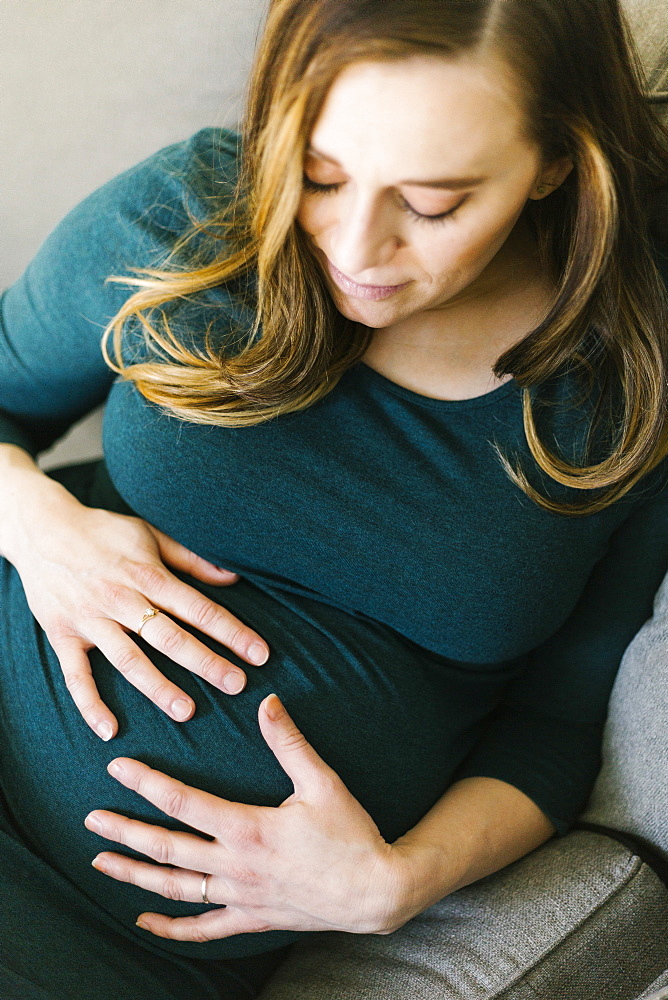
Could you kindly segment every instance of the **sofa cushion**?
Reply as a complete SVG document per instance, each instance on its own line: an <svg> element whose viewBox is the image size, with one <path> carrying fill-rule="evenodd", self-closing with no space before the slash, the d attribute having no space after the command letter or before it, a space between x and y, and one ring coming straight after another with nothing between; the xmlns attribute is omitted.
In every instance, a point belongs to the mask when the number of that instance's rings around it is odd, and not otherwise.
<svg viewBox="0 0 668 1000"><path fill-rule="evenodd" d="M652 101L668 101L668 4L663 0L623 0L622 6L626 13L646 72Z"/></svg>
<svg viewBox="0 0 668 1000"><path fill-rule="evenodd" d="M611 697L603 744L603 764L583 819L589 822L627 832L651 844L668 860L668 575L656 594L653 615L643 626L627 648L618 673Z"/></svg>
<svg viewBox="0 0 668 1000"><path fill-rule="evenodd" d="M668 1000L668 969L637 999L640 1000Z"/></svg>
<svg viewBox="0 0 668 1000"><path fill-rule="evenodd" d="M629 1000L647 989L668 966L668 891L649 867L619 843L597 833L573 831L567 837L555 839L512 865L441 900L390 936L378 936L325 932L300 941L262 990L259 1000L528 1000L593 1000Z"/></svg>

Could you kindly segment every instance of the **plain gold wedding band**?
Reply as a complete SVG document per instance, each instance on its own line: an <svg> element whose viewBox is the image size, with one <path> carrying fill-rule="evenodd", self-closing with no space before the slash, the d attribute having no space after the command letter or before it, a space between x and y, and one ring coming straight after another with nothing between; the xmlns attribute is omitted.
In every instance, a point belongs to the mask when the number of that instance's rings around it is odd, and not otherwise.
<svg viewBox="0 0 668 1000"><path fill-rule="evenodd" d="M160 610L152 607L150 607L145 610L139 626L137 630L137 634L141 636L141 631L145 623L160 613Z"/></svg>
<svg viewBox="0 0 668 1000"><path fill-rule="evenodd" d="M209 899L207 895L207 881L210 875L205 873L203 875L201 887L202 902L207 905L213 905Z"/></svg>

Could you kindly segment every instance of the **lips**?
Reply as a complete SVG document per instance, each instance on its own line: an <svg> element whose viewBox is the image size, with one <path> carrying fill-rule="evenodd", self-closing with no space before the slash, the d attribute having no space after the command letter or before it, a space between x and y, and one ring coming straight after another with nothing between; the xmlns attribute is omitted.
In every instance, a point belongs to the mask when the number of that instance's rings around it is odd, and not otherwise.
<svg viewBox="0 0 668 1000"><path fill-rule="evenodd" d="M362 285L353 281L337 269L327 257L327 263L330 274L339 288L353 297L376 300L388 297L406 286L408 282L395 285L385 285L381 286L369 285Z"/></svg>

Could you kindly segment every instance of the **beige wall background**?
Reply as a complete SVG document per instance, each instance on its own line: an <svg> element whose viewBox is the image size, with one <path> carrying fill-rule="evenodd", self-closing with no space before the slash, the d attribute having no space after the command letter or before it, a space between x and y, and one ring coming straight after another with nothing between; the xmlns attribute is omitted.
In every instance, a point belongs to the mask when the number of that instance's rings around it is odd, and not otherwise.
<svg viewBox="0 0 668 1000"><path fill-rule="evenodd" d="M5 286L18 276L45 235L76 202L100 184L167 143L186 137L204 125L230 125L238 122L242 92L246 82L258 30L267 8L267 0L0 0L0 91L2 95L2 149L0 153L0 223L1 229L0 286Z"/></svg>
<svg viewBox="0 0 668 1000"><path fill-rule="evenodd" d="M269 0L0 0L0 290L12 282L22 271L46 235L75 203L106 180L168 143L183 139L204 125L235 125L240 118L244 91L259 30L265 18ZM664 103L656 105L665 114L668 107L668 0L624 0L647 69L651 88ZM99 455L99 413L72 432L40 461L46 467Z"/></svg>

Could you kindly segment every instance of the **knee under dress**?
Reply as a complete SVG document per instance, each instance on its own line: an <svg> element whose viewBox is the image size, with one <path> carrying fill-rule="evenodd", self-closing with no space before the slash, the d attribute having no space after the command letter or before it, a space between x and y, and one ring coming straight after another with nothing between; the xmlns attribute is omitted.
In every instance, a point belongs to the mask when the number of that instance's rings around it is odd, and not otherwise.
<svg viewBox="0 0 668 1000"><path fill-rule="evenodd" d="M240 573L240 582L221 589L184 578L260 632L272 651L266 666L253 669L206 636L202 641L245 668L249 682L241 695L227 697L137 639L159 668L192 695L198 710L189 723L175 723L125 681L97 649L89 653L97 685L120 721L119 735L108 745L89 732L67 692L56 656L27 604L19 576L6 559L0 562L0 980L5 999L249 997L299 934L278 931L200 944L161 941L134 926L139 912L198 913L202 907L169 901L104 877L89 865L103 845L82 823L91 808L107 808L170 825L157 810L107 776L105 764L118 755L133 756L191 784L237 801L277 806L293 789L258 731L257 708L274 689L321 756L337 771L391 842L414 825L456 779L478 775L507 780L531 797L564 835L583 806L595 777L609 691L625 647L652 610L652 598L668 566L665 469L662 464L618 503L585 518L552 514L532 502L506 475L492 446L513 458L552 496L574 500L574 493L540 477L524 439L521 389L514 379L475 399L450 401L427 398L389 380L362 362L347 370L328 395L309 408L248 427L206 426L182 421L148 402L130 382L114 378L100 351L100 332L130 292L106 277L159 263L188 223L187 210L207 213L235 176L242 140L232 129L205 129L127 171L80 203L51 234L22 278L3 295L0 337L0 439L37 454L104 399L104 459L51 472L85 504L139 516L212 562ZM224 340L248 322L247 305L221 286L176 307L172 318L195 343L208 326ZM547 400L543 430L566 457L577 457L587 428L587 406L573 404L571 375L566 372L541 389ZM141 338L128 337L129 351L142 352Z"/></svg>

